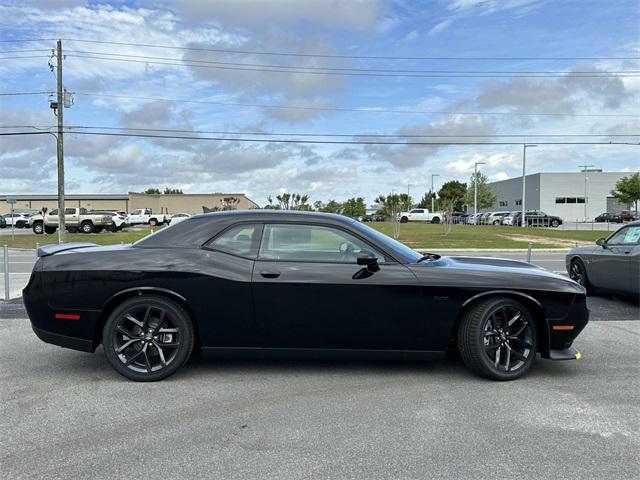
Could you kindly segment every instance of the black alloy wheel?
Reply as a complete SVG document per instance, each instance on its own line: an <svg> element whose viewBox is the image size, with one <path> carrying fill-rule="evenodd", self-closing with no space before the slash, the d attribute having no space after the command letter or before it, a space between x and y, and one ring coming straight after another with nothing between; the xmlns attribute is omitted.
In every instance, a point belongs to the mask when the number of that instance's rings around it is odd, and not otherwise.
<svg viewBox="0 0 640 480"><path fill-rule="evenodd" d="M587 275L586 268L583 262L578 258L574 258L570 264L569 273L569 277L577 283L583 286L587 290L587 294L591 292L591 286Z"/></svg>
<svg viewBox="0 0 640 480"><path fill-rule="evenodd" d="M194 330L187 313L176 303L163 297L148 295L128 299L117 307L108 318L103 331L103 343L106 357L113 368L122 375L134 381L155 381L163 379L171 375L187 361L192 351L194 342Z"/></svg>
<svg viewBox="0 0 640 480"><path fill-rule="evenodd" d="M530 369L537 352L537 332L533 318L524 305L508 298L495 298L484 301L467 311L463 318L458 331L458 347L462 358L466 366L475 373L486 378L504 381L520 378Z"/></svg>
<svg viewBox="0 0 640 480"><path fill-rule="evenodd" d="M157 226L158 222L155 218L153 218L149 220L149 225L153 227Z"/></svg>

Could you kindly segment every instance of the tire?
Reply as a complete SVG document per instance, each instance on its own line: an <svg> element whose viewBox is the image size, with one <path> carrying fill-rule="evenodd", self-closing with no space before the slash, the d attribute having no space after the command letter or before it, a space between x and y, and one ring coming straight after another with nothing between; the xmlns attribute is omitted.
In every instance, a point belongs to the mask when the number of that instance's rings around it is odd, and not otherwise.
<svg viewBox="0 0 640 480"><path fill-rule="evenodd" d="M464 312L457 332L458 348L462 359L469 370L484 378L501 381L515 380L526 374L534 362L537 352L537 335L535 321L528 309L519 302L508 298L495 297L481 302Z"/></svg>
<svg viewBox="0 0 640 480"><path fill-rule="evenodd" d="M551 227L555 228L559 227L560 223L558 220L555 219L551 221L550 224Z"/></svg>
<svg viewBox="0 0 640 480"><path fill-rule="evenodd" d="M194 329L188 314L174 301L156 295L143 295L126 300L115 308L107 320L103 329L103 344L106 358L111 366L121 375L131 380L144 382L161 380L175 373L189 358L192 352L194 343ZM162 314L164 319L162 323L158 323Z"/></svg>
<svg viewBox="0 0 640 480"><path fill-rule="evenodd" d="M577 283L583 286L586 290L588 294L592 293L593 289L589 281L586 268L582 260L578 258L573 258L570 263L569 273L569 277Z"/></svg>
<svg viewBox="0 0 640 480"><path fill-rule="evenodd" d="M44 232L47 234L55 234L57 230L57 227L46 226L45 224L44 228Z"/></svg>
<svg viewBox="0 0 640 480"><path fill-rule="evenodd" d="M80 231L83 233L94 233L95 230L94 227L90 221L84 221L80 226Z"/></svg>
<svg viewBox="0 0 640 480"><path fill-rule="evenodd" d="M25 222L16 222L16 223L15 227L21 229L26 227L26 226Z"/></svg>
<svg viewBox="0 0 640 480"><path fill-rule="evenodd" d="M43 234L44 232L44 227L42 222L35 222L32 227L33 232L36 234Z"/></svg>
<svg viewBox="0 0 640 480"><path fill-rule="evenodd" d="M153 218L149 220L149 225L153 227L154 227L158 225L158 223L157 219Z"/></svg>
<svg viewBox="0 0 640 480"><path fill-rule="evenodd" d="M431 221L432 224L439 224L440 222L440 218L436 216L437 217L433 217Z"/></svg>
<svg viewBox="0 0 640 480"><path fill-rule="evenodd" d="M94 226L94 232L96 233L100 233L102 232L104 227L100 226L96 226L95 228Z"/></svg>
<svg viewBox="0 0 640 480"><path fill-rule="evenodd" d="M78 227L75 227L71 226L73 227L68 227L66 228L69 233L77 233L78 231Z"/></svg>
<svg viewBox="0 0 640 480"><path fill-rule="evenodd" d="M400 223L408 223L408 217L404 216L402 218L401 216Z"/></svg>
<svg viewBox="0 0 640 480"><path fill-rule="evenodd" d="M500 221L499 220L495 220L494 222L493 220L493 225L499 225L500 223Z"/></svg>

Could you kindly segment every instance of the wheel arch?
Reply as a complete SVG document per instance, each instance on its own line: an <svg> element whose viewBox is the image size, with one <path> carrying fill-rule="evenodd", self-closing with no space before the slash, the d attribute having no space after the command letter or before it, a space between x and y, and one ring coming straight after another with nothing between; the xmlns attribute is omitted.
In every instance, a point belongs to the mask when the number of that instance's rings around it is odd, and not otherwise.
<svg viewBox="0 0 640 480"><path fill-rule="evenodd" d="M193 326L195 339L194 350L200 349L200 335L197 321L193 310L184 296L172 290L159 287L147 286L140 286L126 289L113 294L104 304L97 323L96 322L95 343L96 347L102 340L102 331L109 316L114 309L124 301L138 296L151 295L162 297L173 301L185 310Z"/></svg>
<svg viewBox="0 0 640 480"><path fill-rule="evenodd" d="M538 341L538 351L545 352L549 349L549 335L547 322L545 320L544 309L541 303L536 299L530 295L523 292L511 290L489 290L491 291L482 292L470 297L463 302L453 325L449 338L450 344L455 344L460 323L465 313L479 303L492 298L508 298L518 301L528 308L533 316L536 326L536 330Z"/></svg>

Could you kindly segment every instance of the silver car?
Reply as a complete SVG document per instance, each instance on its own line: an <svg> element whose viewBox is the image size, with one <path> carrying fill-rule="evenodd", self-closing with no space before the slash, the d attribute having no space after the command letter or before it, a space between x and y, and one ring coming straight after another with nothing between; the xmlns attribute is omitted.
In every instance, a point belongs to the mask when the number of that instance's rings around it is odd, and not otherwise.
<svg viewBox="0 0 640 480"><path fill-rule="evenodd" d="M640 297L640 221L634 221L622 227L607 238L598 239L595 246L574 248L566 255L566 268L570 277L590 291L598 290Z"/></svg>

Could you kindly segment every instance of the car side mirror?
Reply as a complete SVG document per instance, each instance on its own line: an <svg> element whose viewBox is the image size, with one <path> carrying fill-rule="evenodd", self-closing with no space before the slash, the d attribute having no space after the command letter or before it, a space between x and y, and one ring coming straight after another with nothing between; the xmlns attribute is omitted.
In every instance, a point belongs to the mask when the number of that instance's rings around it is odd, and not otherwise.
<svg viewBox="0 0 640 480"><path fill-rule="evenodd" d="M373 252L367 251L361 251L357 257L357 264L359 265L366 266L367 269L372 272L378 271L380 268L378 264L378 259Z"/></svg>
<svg viewBox="0 0 640 480"><path fill-rule="evenodd" d="M600 238L596 240L595 244L604 248L606 248L606 239L604 238Z"/></svg>

